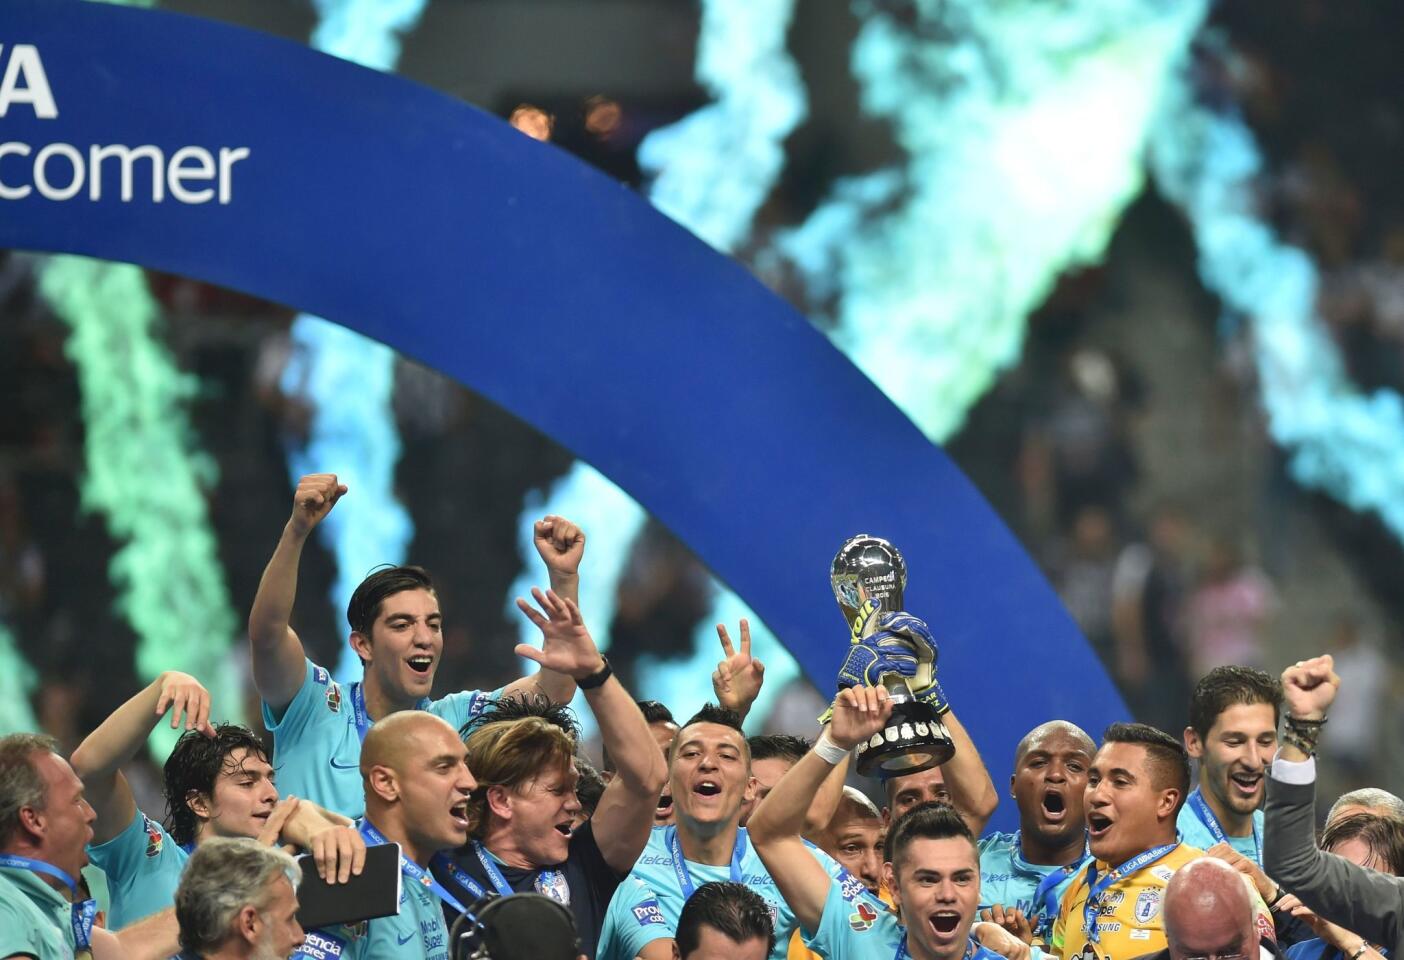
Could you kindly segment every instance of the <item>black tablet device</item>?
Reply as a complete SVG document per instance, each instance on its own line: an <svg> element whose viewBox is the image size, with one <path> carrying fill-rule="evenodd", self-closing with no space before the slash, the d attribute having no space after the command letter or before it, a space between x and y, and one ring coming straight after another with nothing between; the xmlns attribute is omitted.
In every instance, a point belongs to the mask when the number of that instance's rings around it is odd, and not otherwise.
<svg viewBox="0 0 1404 960"><path fill-rule="evenodd" d="M304 929L316 929L344 923L352 923L397 914L401 893L400 846L394 842L367 847L363 872L358 876L352 876L347 883L328 884L320 878L311 855L303 854L297 858L303 875L297 894L299 902L298 921Z"/></svg>

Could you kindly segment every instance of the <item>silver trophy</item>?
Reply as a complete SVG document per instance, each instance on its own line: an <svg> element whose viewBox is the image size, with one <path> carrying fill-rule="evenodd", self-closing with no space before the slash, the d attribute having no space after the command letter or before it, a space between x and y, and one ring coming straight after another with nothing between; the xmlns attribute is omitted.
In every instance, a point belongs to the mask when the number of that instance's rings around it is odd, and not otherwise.
<svg viewBox="0 0 1404 960"><path fill-rule="evenodd" d="M954 743L934 706L915 697L911 683L924 690L935 678L935 663L925 661L914 643L907 643L918 663L917 674L910 680L898 672L886 672L879 678L894 705L889 725L856 748L858 772L863 775L887 778L919 772L947 762L955 753ZM850 643L862 642L873 630L881 614L903 611L907 573L905 561L898 549L887 540L862 533L847 540L835 556L831 570L831 587L850 630ZM878 615L865 617L864 604L871 600L878 604ZM901 640L892 636L884 640L885 646Z"/></svg>

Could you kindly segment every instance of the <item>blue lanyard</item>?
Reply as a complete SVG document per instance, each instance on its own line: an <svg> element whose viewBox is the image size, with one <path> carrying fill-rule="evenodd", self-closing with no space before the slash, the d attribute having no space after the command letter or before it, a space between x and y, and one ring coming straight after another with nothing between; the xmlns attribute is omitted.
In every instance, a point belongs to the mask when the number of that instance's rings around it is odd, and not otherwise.
<svg viewBox="0 0 1404 960"><path fill-rule="evenodd" d="M72 894L70 921L75 941L75 949L81 951L89 948L97 910L95 899L77 900L79 893L78 884L70 874L47 862L12 854L0 854L0 867L26 870L55 878L68 887Z"/></svg>
<svg viewBox="0 0 1404 960"><path fill-rule="evenodd" d="M1216 816L1203 797L1200 788L1196 788L1188 797L1188 802L1194 814L1207 829L1216 843L1225 843L1229 841ZM1260 865L1262 857L1262 841L1256 820L1250 816L1254 846L1254 855L1252 859Z"/></svg>
<svg viewBox="0 0 1404 960"><path fill-rule="evenodd" d="M1035 928L1034 933L1048 932L1058 913L1060 904L1056 892L1057 887L1068 877L1082 869L1090 860L1090 854L1085 847L1082 857L1074 863L1052 870L1041 879L1036 888L1033 898L1033 909L1041 908ZM1021 832L1015 832L1015 848L1018 854L1022 858Z"/></svg>
<svg viewBox="0 0 1404 960"><path fill-rule="evenodd" d="M568 907L570 901L569 888L561 871L554 869L539 869L532 883L536 891ZM473 840L472 847L489 880L500 895L507 896L515 892L506 880L489 851L479 841ZM478 897L486 895L484 889L451 858L445 857L446 869L455 881Z"/></svg>
<svg viewBox="0 0 1404 960"><path fill-rule="evenodd" d="M1159 846L1142 852L1108 873L1099 880L1097 876L1097 866L1095 861L1088 867L1087 878L1088 894L1084 909L1084 932L1091 943L1100 942L1097 918L1102 896L1112 885L1161 859L1180 845L1176 842Z"/></svg>
<svg viewBox="0 0 1404 960"><path fill-rule="evenodd" d="M431 873L412 861L401 853L400 866L402 874L411 880L425 886L447 905L461 913L468 913L467 909L434 878ZM369 845L382 845L389 842L385 836L367 820L362 820L358 828ZM435 855L434 861L440 863L447 862L448 858L441 853Z"/></svg>
<svg viewBox="0 0 1404 960"><path fill-rule="evenodd" d="M666 835L675 871L684 900L690 898L695 890L677 835L676 826L668 826ZM730 878L732 882L739 883L744 882L741 864L745 853L747 842L745 834L738 827L733 852L730 863Z"/></svg>
<svg viewBox="0 0 1404 960"><path fill-rule="evenodd" d="M353 712L353 716L359 738L363 742L366 735L372 724L366 709L363 690L361 682L352 682L350 686L350 695ZM430 698L423 698L417 702L415 709L426 710L431 706Z"/></svg>

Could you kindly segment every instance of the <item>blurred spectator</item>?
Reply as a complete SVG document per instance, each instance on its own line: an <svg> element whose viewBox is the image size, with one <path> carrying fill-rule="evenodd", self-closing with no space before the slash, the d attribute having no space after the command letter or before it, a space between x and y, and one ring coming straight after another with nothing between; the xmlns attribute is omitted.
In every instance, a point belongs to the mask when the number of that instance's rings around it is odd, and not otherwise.
<svg viewBox="0 0 1404 960"><path fill-rule="evenodd" d="M1276 590L1263 572L1245 562L1236 543L1220 535L1212 541L1205 571L1191 598L1189 606L1189 650L1191 676L1201 676L1217 666L1234 664L1261 668L1263 664L1263 634L1277 606Z"/></svg>
<svg viewBox="0 0 1404 960"><path fill-rule="evenodd" d="M1117 668L1112 629L1113 575L1116 567L1119 545L1110 513L1100 506L1086 505L1079 509L1073 521L1070 538L1052 564L1055 586L1063 602L1109 671L1115 675Z"/></svg>
<svg viewBox="0 0 1404 960"><path fill-rule="evenodd" d="M1389 683L1390 665L1374 644L1365 636L1359 621L1348 615L1338 619L1332 638L1330 651L1335 661L1335 671L1341 679L1342 693L1333 704L1329 723L1323 730L1323 754L1338 765L1352 788L1369 785L1372 760L1379 747L1379 725L1383 695Z"/></svg>
<svg viewBox="0 0 1404 960"><path fill-rule="evenodd" d="M1116 654L1116 676L1136 718L1167 731L1180 730L1186 725L1185 709L1193 686L1185 667L1184 619L1189 573L1190 526L1178 507L1162 504L1152 515L1146 541L1129 544L1118 556L1112 580L1112 624Z"/></svg>

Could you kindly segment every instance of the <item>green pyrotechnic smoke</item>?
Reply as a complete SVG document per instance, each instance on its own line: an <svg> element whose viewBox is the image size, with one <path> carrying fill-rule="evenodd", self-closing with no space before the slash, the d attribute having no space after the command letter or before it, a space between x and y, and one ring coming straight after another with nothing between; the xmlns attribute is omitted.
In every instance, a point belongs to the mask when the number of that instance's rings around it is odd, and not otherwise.
<svg viewBox="0 0 1404 960"><path fill-rule="evenodd" d="M37 721L29 704L29 696L36 683L35 673L18 648L10 631L4 624L0 622L0 735L23 731L38 731Z"/></svg>
<svg viewBox="0 0 1404 960"><path fill-rule="evenodd" d="M226 719L242 715L239 678L228 659L238 623L227 594L206 507L206 492L213 487L217 471L212 459L197 450L186 407L196 388L195 379L179 371L158 336L160 312L140 268L67 256L53 257L43 272L39 288L53 310L71 328L66 352L77 368L86 434L81 500L85 510L101 513L119 546L110 567L119 609L139 636L136 672L146 682L168 668L192 674L211 690L217 716ZM152 754L163 760L174 743L174 732L162 724L152 736Z"/></svg>

